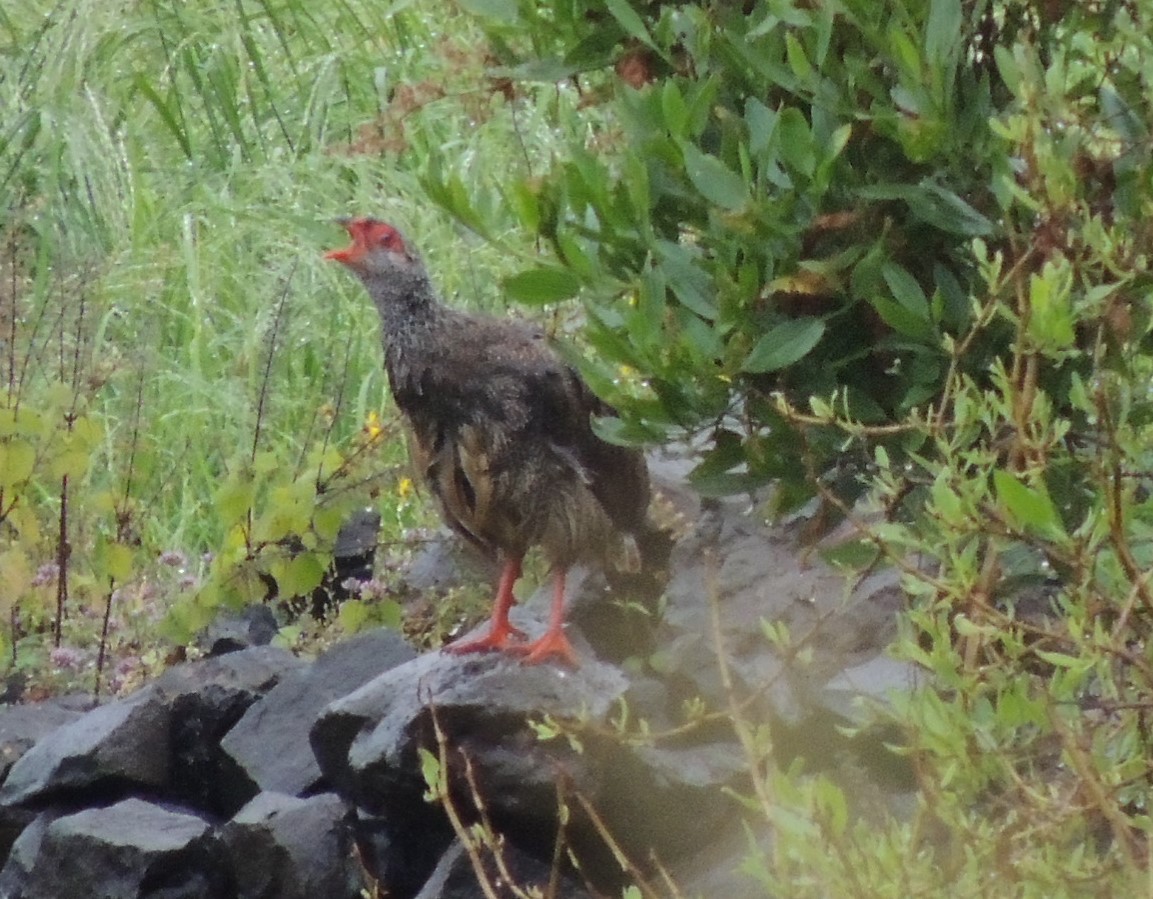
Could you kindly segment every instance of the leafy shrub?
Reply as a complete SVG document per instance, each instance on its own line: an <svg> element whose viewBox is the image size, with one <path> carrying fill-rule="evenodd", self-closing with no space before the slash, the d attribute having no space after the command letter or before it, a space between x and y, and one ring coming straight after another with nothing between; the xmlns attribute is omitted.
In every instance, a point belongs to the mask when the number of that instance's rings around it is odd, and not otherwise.
<svg viewBox="0 0 1153 899"><path fill-rule="evenodd" d="M704 432L709 453L694 475L704 492L734 492L773 481L778 512L813 498L860 523L861 540L839 558L880 560L903 568L912 603L895 651L932 672L932 686L903 699L895 710L921 775L922 805L912 825L850 826L837 786L769 774L760 809L779 829L772 856L752 860L767 890L786 895L905 895L1066 895L1132 890L1147 864L1152 751L1145 723L1153 696L1147 653L1153 616L1146 575L1153 554L1148 537L1150 249L1153 24L1143 4L1012 4L931 0L888 4L572 2L544 7L526 0L467 0L489 35L501 76L539 100L548 90L565 147L478 186L450 158L436 157L427 170L431 196L483 234L510 215L547 250L542 260L505 282L512 298L541 305L583 295L590 340L604 364L581 360L599 390L613 395L625 418L605 432L614 439L643 441Z"/></svg>
<svg viewBox="0 0 1153 899"><path fill-rule="evenodd" d="M970 322L971 237L993 235L997 201L991 185L1002 147L988 126L996 80L974 57L983 7L967 10L952 3L898 5L883 22L872 5L686 4L567 4L545 12L532 3L468 4L483 10L506 77L564 79L587 86L571 117L589 118L588 105L612 104L591 116L592 140L566 121L574 140L546 171L503 180L501 191L523 226L539 236L553 258L505 283L514 299L551 302L583 289L589 300L589 338L603 358L637 373L642 386L619 397L629 422L613 437L652 440L680 431L708 430L714 451L697 472L697 485L709 492L728 492L777 480L781 504L795 504L813 493L805 471L821 473L849 461L839 436L814 431L805 442L783 421L773 396L834 398L841 413L867 425L897 421L938 394L951 363L941 338L963 332ZM433 194L465 221L478 218L463 192L447 188ZM980 370L986 358L974 348L963 359L966 370ZM611 371L588 371L603 389L611 389Z"/></svg>

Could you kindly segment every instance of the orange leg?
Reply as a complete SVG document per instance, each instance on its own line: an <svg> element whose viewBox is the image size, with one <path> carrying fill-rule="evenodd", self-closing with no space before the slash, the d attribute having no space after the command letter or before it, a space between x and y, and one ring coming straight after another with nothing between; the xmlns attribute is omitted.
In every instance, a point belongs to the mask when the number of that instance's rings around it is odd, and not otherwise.
<svg viewBox="0 0 1153 899"><path fill-rule="evenodd" d="M516 600L513 593L513 587L521 575L521 558L515 557L507 560L501 574L491 620L491 626L489 632L483 636L469 640L460 640L446 647L447 651L455 654L505 649L515 645L515 641L525 640L526 636L524 632L513 626L509 620L509 613Z"/></svg>
<svg viewBox="0 0 1153 899"><path fill-rule="evenodd" d="M524 655L523 664L537 664L552 658L576 668L580 665L576 653L563 630L566 570L557 568L554 572L554 590L548 627L540 638L530 643L513 647L513 651Z"/></svg>

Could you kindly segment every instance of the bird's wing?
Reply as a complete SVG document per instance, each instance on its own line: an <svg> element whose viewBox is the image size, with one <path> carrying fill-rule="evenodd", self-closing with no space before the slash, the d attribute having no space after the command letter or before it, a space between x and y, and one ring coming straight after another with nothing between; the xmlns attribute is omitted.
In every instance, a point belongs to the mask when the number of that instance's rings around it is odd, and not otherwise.
<svg viewBox="0 0 1153 899"><path fill-rule="evenodd" d="M649 481L643 456L638 450L607 443L594 433L591 421L592 416L615 416L615 409L594 394L574 368L559 357L542 331L517 324L501 341L490 346L491 362L503 395L516 397L516 417L521 421L524 431L532 438L546 441L556 454L575 468L616 527L628 532L638 532L645 524L649 499Z"/></svg>
<svg viewBox="0 0 1153 899"><path fill-rule="evenodd" d="M544 448L577 473L617 528L636 533L645 525L649 495L647 470L640 452L604 442L592 431L591 417L616 414L588 388L576 370L556 355L543 331L526 323L457 313L453 320L454 339L441 342L438 357L425 360L417 372L412 396L396 394L413 425L426 478L439 499L451 526L476 544L500 545L509 542L517 524L493 493L493 480L518 471L525 463L526 448Z"/></svg>
<svg viewBox="0 0 1153 899"><path fill-rule="evenodd" d="M446 523L456 532L487 556L494 554L500 542L492 527L494 509L488 450L477 428L468 425L449 429L445 424L426 417L409 417L412 425L410 454L416 467L438 500Z"/></svg>

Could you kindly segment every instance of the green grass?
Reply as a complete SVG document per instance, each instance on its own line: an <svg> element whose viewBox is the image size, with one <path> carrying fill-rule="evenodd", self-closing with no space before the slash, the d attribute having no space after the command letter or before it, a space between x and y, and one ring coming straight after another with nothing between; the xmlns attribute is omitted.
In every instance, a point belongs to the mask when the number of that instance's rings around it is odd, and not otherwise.
<svg viewBox="0 0 1153 899"><path fill-rule="evenodd" d="M227 460L251 446L267 366L269 380L261 439L289 457L320 430L317 410L342 399L335 433L344 438L386 402L374 313L346 274L321 260L321 252L344 239L330 218L351 211L370 212L402 221L425 249L448 292L491 303L500 261L475 242L460 254L462 240L422 202L416 152L359 154L347 149L387 104L387 89L431 76L462 77L423 49L440 41L452 14L440 10L441 23L409 4L202 3L151 2L125 9L102 3L47 4L34 16L26 3L0 3L3 43L3 196L11 229L52 266L39 300L65 307L78 289L85 292L96 327L94 352L112 375L95 398L110 433L99 468L117 470L138 396L142 399L138 489L151 502L154 540L206 544L219 537L196 511ZM437 101L441 129L469 135L468 153L497 163L506 156L508 114L481 130L464 128L462 106L453 98Z"/></svg>
<svg viewBox="0 0 1153 899"><path fill-rule="evenodd" d="M16 339L0 347L10 407L54 409L54 446L68 442L66 418L48 399L63 388L69 413L87 413L99 428L86 465L71 470L69 501L74 603L98 610L112 586L160 582L153 560L163 551L218 552L235 542L236 521L221 498L223 486L245 477L255 455L275 461L258 490L258 504L294 477L307 482L323 447L354 454L365 423L374 412L391 421L375 313L354 280L320 257L345 237L331 219L350 212L375 214L400 223L423 250L444 292L463 304L500 307L499 280L534 251L511 232L497 235L503 250L451 225L425 198L428 146L455 159L472 185L498 184L502 174L549 148L550 132L533 108L510 104L485 81L477 36L451 6L425 3L186 2L163 0L126 4L0 0L0 200L3 204L0 327ZM0 535L0 552L16 549L0 577L13 582L55 556L62 467L50 468L43 448L29 482L4 485L38 520ZM387 520L397 529L433 519L418 507L398 514L389 487L404 461L403 443L386 427L390 440L360 457L358 470L339 487L348 493L375 477ZM33 631L46 626L56 599L47 591L20 588L12 601ZM100 546L109 541L129 548L131 568L109 566ZM499 191L478 189L477 195L498 207Z"/></svg>

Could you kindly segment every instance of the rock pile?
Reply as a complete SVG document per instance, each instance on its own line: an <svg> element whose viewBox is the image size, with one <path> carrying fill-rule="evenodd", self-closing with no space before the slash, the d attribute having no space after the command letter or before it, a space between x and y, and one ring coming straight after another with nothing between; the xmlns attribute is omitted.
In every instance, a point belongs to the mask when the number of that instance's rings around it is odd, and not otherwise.
<svg viewBox="0 0 1153 899"><path fill-rule="evenodd" d="M105 897L315 899L379 895L425 899L480 896L478 868L501 895L512 895L502 884L553 885L556 897L618 895L627 877L615 855L620 851L642 868L658 858L684 880L686 895L747 895L735 866L745 848L743 835L728 849L740 812L722 787L745 788L745 760L724 722L684 728L686 702L725 709L735 697L751 718L775 723L780 741L818 765L834 766L850 752L859 765L895 766L890 755L838 739L835 725L860 712L854 698L912 686L912 672L883 660L899 596L893 578L879 574L847 593L842 576L800 550L789 528L767 529L729 505L705 508L674 552L662 614L605 615L615 601L594 577L573 578L572 635L586 663L577 671L551 666L526 667L499 655L416 654L398 635L381 631L350 638L309 664L271 646L251 646L172 669L137 693L89 710L58 702L0 708L0 898L45 899ZM762 622L784 626L813 656L806 664L785 657L764 638ZM539 634L545 602L538 596L521 608L520 627ZM487 848L457 837L472 826L499 839ZM717 645L728 660L730 687L718 673ZM655 737L635 739L641 719Z"/></svg>

